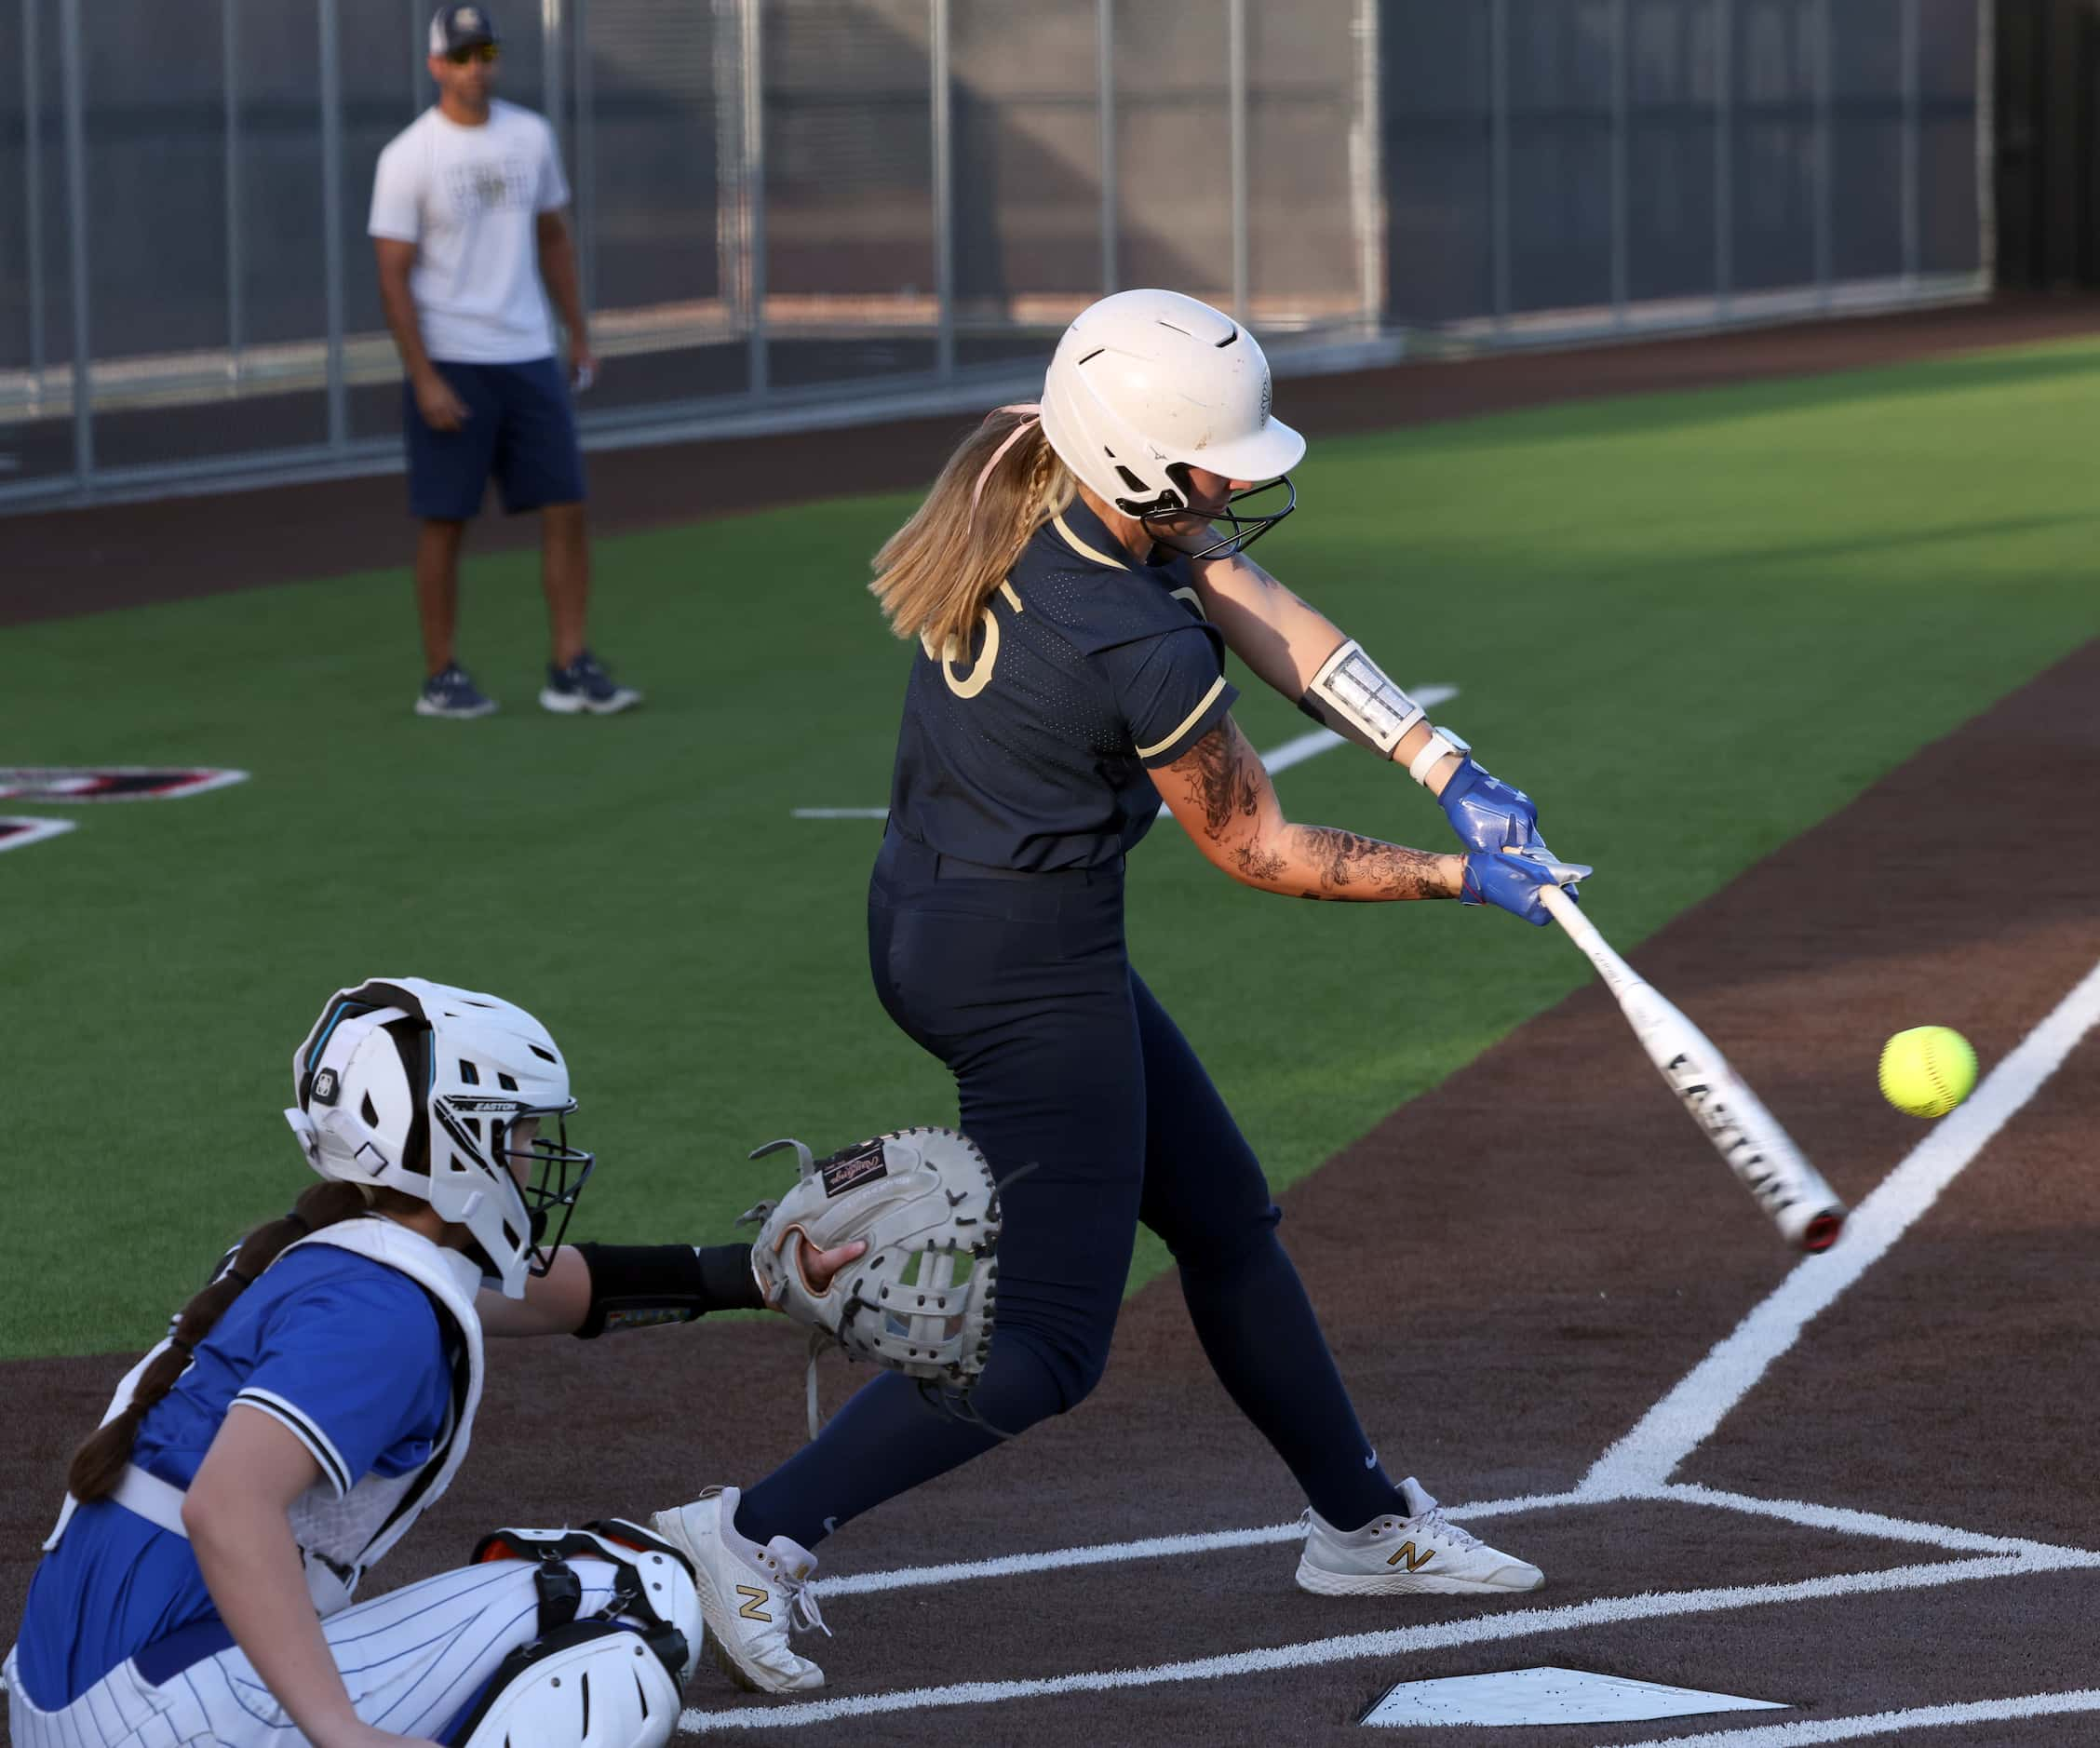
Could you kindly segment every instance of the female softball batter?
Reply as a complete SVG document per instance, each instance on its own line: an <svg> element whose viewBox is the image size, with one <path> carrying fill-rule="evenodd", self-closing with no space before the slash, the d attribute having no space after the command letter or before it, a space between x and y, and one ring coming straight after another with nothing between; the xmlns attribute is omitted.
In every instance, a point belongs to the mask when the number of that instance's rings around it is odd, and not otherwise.
<svg viewBox="0 0 2100 1748"><path fill-rule="evenodd" d="M906 1378L882 1376L862 1389L811 1445L747 1492L721 1486L654 1520L658 1533L691 1554L714 1647L745 1684L777 1693L820 1687L822 1672L789 1646L815 1543L839 1525L1082 1400L1102 1374L1139 1220L1166 1240L1205 1352L1234 1401L1277 1450L1311 1501L1299 1583L1321 1593L1528 1591L1542 1574L1452 1526L1416 1481L1390 1482L1363 1433L1290 1259L1260 1167L1193 1052L1124 956L1123 865L1164 803L1211 862L1241 882L1283 894L1346 900L1461 899L1545 922L1541 885L1586 873L1550 861L1527 797L1488 776L1342 633L1244 555L1281 516L1237 513L1252 481L1286 481L1304 440L1270 415L1271 374L1254 337L1216 309L1168 291L1129 291L1096 303L1063 335L1038 406L1000 409L956 451L921 509L877 556L874 589L896 635L916 644L895 762L889 825L869 888L870 955L878 994L895 1023L955 1073L963 1129L1009 1181L1001 1246L997 1330L970 1418L932 1416ZM1285 819L1263 766L1232 718L1224 650L1326 724L1399 763L1436 794L1468 849L1443 855Z"/></svg>
<svg viewBox="0 0 2100 1748"><path fill-rule="evenodd" d="M747 1248L559 1246L593 1158L566 1145L569 1072L545 1028L511 1003L419 979L374 980L333 997L293 1060L298 1104L286 1113L320 1183L239 1244L119 1388L108 1416L73 1459L67 1504L33 1579L18 1643L5 1663L12 1739L19 1748L147 1748L174 1741L360 1748L414 1739L536 1748L662 1748L704 1631L683 1557L638 1526L616 1521L576 1531L499 1530L476 1550L475 1564L349 1607L357 1580L446 1489L466 1451L481 1389L483 1335L582 1334L761 1303ZM825 1280L857 1246L817 1256L812 1272Z"/></svg>

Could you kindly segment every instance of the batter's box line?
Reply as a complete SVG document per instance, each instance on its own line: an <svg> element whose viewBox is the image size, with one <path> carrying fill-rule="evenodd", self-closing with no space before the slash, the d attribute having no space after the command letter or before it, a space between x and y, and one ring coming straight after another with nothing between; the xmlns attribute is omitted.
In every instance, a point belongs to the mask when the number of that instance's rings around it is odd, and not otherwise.
<svg viewBox="0 0 2100 1748"><path fill-rule="evenodd" d="M1952 1703L1822 1719L1802 1719L1766 1727L1658 1739L1649 1738L1622 1748L1792 1748L1895 1734L1909 1740L1917 1731L1982 1723L2012 1722L2100 1711L2100 1689L2088 1688L2041 1693L1999 1700Z"/></svg>
<svg viewBox="0 0 2100 1748"><path fill-rule="evenodd" d="M775 1705L755 1704L730 1710L688 1710L681 1714L680 1728L688 1733L788 1728L869 1716L1199 1682L1398 1657L1471 1645L1514 1641L1588 1628L1859 1595L1893 1593L1986 1580L2100 1567L2100 1553L2058 1549L2039 1553L1986 1555L1785 1582L1653 1593L1353 1634L1135 1668L1079 1671L1060 1675L1001 1681L978 1681Z"/></svg>
<svg viewBox="0 0 2100 1748"><path fill-rule="evenodd" d="M1516 1497L1445 1509L1447 1516L1462 1522L1563 1509L1642 1501L1679 1503L1742 1512L1864 1537L1937 1547L1951 1552L2037 1557L2081 1553L2085 1551L2023 1539L1985 1534L1943 1525L1796 1500L1775 1500L1678 1482L1608 1495L1584 1491ZM1304 1535L1301 1520L1280 1525L1149 1538L812 1580L811 1588L821 1599L1004 1578L1111 1564L1196 1555L1297 1540Z"/></svg>
<svg viewBox="0 0 2100 1748"><path fill-rule="evenodd" d="M1950 1551L2014 1555L2037 1560L2067 1558L2077 1562L2100 1561L2100 1552L2023 1538L1994 1535L1844 1507L1823 1506L1798 1500L1765 1499L1688 1483L1674 1483L1622 1497L1707 1506L1880 1540L1928 1545Z"/></svg>

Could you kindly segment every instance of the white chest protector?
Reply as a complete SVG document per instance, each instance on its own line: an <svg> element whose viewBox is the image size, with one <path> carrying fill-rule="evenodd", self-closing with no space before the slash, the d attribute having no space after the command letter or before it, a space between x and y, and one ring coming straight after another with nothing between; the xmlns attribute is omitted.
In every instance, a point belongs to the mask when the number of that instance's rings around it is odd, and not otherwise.
<svg viewBox="0 0 2100 1748"><path fill-rule="evenodd" d="M425 1463L402 1476L364 1475L341 1498L323 1481L294 1501L289 1515L316 1610L324 1618L350 1603L361 1576L397 1543L450 1485L467 1451L474 1417L481 1396L484 1369L482 1333L474 1300L482 1274L470 1259L384 1217L370 1217L331 1225L289 1245L284 1255L303 1245L330 1245L371 1258L409 1277L431 1296L456 1331L451 1397L445 1426ZM186 1535L181 1521L181 1490L132 1468L114 1496L119 1503L172 1533ZM103 1419L104 1425L128 1407L141 1374L168 1345L164 1340L124 1377ZM62 1536L79 1502L69 1495L57 1525L43 1547L49 1552Z"/></svg>

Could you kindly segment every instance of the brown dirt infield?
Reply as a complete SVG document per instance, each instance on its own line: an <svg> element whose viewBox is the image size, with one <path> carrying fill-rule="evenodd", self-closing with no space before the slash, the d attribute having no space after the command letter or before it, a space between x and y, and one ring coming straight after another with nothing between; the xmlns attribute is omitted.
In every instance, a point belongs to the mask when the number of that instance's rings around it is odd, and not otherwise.
<svg viewBox="0 0 2100 1748"><path fill-rule="evenodd" d="M1401 1110L1286 1196L1286 1232L1385 1460L1457 1504L1567 1490L1795 1266L1662 1091L1602 989L1588 987ZM2100 642L2073 655L1668 926L1633 956L1641 971L1704 1024L1850 1201L1862 1199L1928 1132L1873 1095L1873 1054L1887 1032L1927 1019L1958 1025L1993 1065L2100 959L2091 799L2100 788ZM2100 1549L2084 1383L2100 1334L2100 1184L2086 1111L2100 1053L2091 1037L1884 1259L1824 1313L1673 1478L1739 1493ZM1427 1741L1580 1748L2100 1686L2100 1572L2074 1569L1591 1625L1292 1668L790 1727L704 1671L687 1699L707 1712L760 1713L744 1741L906 1742L941 1730L996 1743L1343 1741L1361 1710L1393 1681L1554 1663L1783 1701L1797 1710L1621 1726L1438 1731ZM1481 1532L1546 1567L1548 1589L1521 1602L1316 1600L1290 1585L1294 1551L1280 1543L831 1598L828 1697L1155 1665L1416 1625L1479 1622L1651 1592L1785 1582L1969 1557L1943 1547L1683 1503L1634 1500L1497 1516ZM586 1345L540 1342L499 1350L483 1442L453 1492L383 1577L394 1583L454 1562L487 1526L640 1511L761 1472L800 1439L799 1341L786 1325L747 1322ZM1169 1280L1127 1306L1106 1382L1081 1410L849 1527L824 1551L842 1575L1285 1521L1298 1510L1286 1477L1210 1380ZM13 1620L72 1440L95 1418L119 1365L82 1359L8 1365L12 1412L0 1426L0 1620ZM1955 1748L2100 1741L2100 1713L1879 1737Z"/></svg>

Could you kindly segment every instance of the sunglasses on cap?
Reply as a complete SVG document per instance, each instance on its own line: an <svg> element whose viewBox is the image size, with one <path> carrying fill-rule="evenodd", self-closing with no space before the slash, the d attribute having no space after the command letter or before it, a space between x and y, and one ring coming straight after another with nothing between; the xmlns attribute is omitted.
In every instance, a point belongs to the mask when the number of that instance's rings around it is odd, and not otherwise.
<svg viewBox="0 0 2100 1748"><path fill-rule="evenodd" d="M493 64L500 60L500 48L495 43L484 43L446 50L445 59L454 65L464 66L477 61L486 64Z"/></svg>

